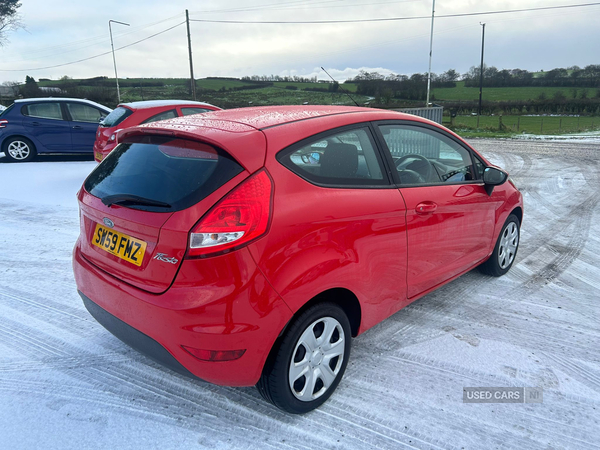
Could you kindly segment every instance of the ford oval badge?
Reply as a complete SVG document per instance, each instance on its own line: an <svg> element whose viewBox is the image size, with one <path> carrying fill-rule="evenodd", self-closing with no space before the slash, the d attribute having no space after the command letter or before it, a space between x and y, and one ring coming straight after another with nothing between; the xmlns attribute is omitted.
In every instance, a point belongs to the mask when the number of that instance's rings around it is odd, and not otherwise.
<svg viewBox="0 0 600 450"><path fill-rule="evenodd" d="M108 218L104 217L103 220L104 224L109 227L112 228L114 227L114 222Z"/></svg>

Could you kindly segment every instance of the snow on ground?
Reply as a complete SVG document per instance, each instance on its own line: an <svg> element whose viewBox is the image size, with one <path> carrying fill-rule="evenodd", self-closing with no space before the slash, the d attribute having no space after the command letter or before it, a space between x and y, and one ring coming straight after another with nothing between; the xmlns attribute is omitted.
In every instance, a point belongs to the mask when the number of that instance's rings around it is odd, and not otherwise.
<svg viewBox="0 0 600 450"><path fill-rule="evenodd" d="M571 134L553 135L545 135L529 134L523 133L514 135L511 139L516 139L544 141L548 142L551 141L570 142L591 143L591 144L600 143L600 131L591 131L587 132L580 132Z"/></svg>
<svg viewBox="0 0 600 450"><path fill-rule="evenodd" d="M163 368L121 343L90 317L77 294L71 270L71 251L79 230L75 194L94 162L51 161L0 165L0 449L91 449L264 448L387 449L600 448L600 290L599 143L473 140L473 145L496 163L508 169L525 196L525 217L517 262L509 274L497 280L473 271L404 309L355 340L347 373L333 397L318 410L303 416L288 416L264 402L254 388L226 388L188 379ZM479 386L543 387L543 404L463 404L463 388Z"/></svg>

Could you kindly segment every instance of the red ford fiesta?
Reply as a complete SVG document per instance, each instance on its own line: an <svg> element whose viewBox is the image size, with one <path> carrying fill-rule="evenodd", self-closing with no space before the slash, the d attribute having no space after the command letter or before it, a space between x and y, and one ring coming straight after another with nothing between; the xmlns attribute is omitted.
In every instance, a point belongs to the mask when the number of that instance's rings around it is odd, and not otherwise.
<svg viewBox="0 0 600 450"><path fill-rule="evenodd" d="M95 161L100 162L117 146L117 132L122 129L142 124L150 123L173 118L219 110L216 106L201 102L174 100L151 100L119 104L107 117L101 121L97 130L93 149Z"/></svg>
<svg viewBox="0 0 600 450"><path fill-rule="evenodd" d="M500 276L509 270L516 256L523 213L522 196L505 172L493 166L456 135L433 122L410 115L374 109L323 106L242 108L154 123L119 131L118 145L88 177L79 193L81 233L74 250L73 264L78 290L88 311L114 335L172 369L219 385L256 386L265 399L288 412L301 413L318 407L332 394L342 377L350 355L351 340L409 303L479 265L489 274Z"/></svg>

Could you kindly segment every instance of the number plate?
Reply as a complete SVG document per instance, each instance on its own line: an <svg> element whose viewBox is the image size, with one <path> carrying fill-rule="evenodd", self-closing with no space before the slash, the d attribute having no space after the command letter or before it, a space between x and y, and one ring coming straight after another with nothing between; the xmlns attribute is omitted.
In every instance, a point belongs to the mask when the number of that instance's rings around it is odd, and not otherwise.
<svg viewBox="0 0 600 450"><path fill-rule="evenodd" d="M146 249L147 243L143 241L105 227L97 223L92 240L92 244L122 259L138 266L141 266Z"/></svg>

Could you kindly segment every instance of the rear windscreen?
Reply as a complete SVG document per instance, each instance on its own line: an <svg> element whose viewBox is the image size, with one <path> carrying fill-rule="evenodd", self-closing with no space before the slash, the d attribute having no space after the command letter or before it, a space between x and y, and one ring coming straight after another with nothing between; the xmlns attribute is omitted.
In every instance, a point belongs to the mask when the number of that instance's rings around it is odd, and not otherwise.
<svg viewBox="0 0 600 450"><path fill-rule="evenodd" d="M121 107L117 107L100 122L100 127L111 127L115 126L119 124L133 113L133 111L127 108Z"/></svg>
<svg viewBox="0 0 600 450"><path fill-rule="evenodd" d="M1 116L7 113L13 108L14 104L14 103L7 108L1 111L0 112L0 116Z"/></svg>
<svg viewBox="0 0 600 450"><path fill-rule="evenodd" d="M102 200L106 204L117 204L140 210L160 212L171 212L188 208L206 197L224 184L243 171L243 167L224 151L209 145L195 141L158 136L146 137L133 137L137 142L122 141L88 177L83 185L86 191Z"/></svg>

